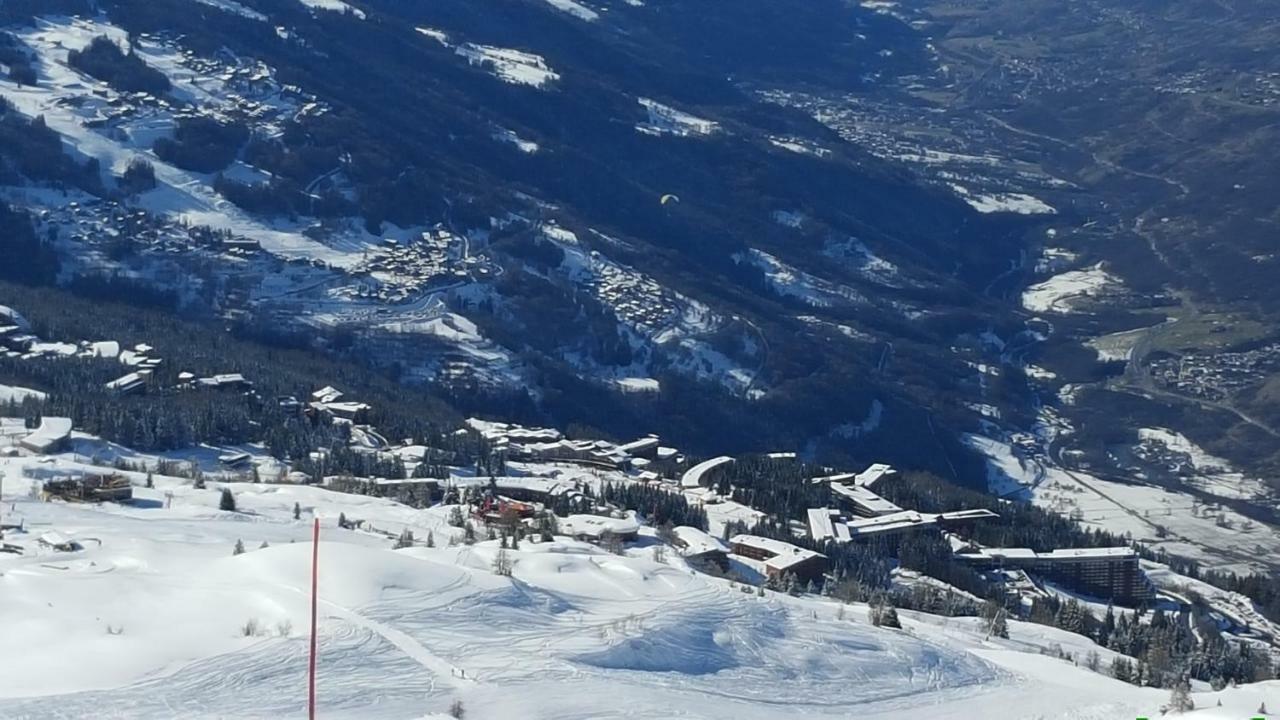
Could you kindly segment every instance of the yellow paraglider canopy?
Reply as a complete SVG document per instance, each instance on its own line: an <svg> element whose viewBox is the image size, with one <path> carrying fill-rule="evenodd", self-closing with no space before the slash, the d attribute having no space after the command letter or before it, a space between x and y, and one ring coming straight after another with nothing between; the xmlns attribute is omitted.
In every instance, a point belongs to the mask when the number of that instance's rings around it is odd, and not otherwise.
<svg viewBox="0 0 1280 720"><path fill-rule="evenodd" d="M671 202L679 203L680 201L679 197L673 194L666 194L661 197L660 204L664 206Z"/></svg>

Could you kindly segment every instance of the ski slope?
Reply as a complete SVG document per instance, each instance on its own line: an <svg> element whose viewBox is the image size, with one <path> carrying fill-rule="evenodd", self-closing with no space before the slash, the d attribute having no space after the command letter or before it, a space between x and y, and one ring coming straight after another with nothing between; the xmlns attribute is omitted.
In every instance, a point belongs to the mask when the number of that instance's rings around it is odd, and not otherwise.
<svg viewBox="0 0 1280 720"><path fill-rule="evenodd" d="M903 612L903 631L870 625L865 606L769 593L765 597L691 570L673 552L657 563L643 538L622 557L566 538L509 551L515 567L510 579L492 573L497 542L449 546L448 508L414 509L388 501L302 486L232 483L239 512L218 511L219 482L199 491L178 478L155 477L155 489L137 487L134 505L71 505L32 499L29 475L55 474L67 459L5 458L4 522L22 522L27 532L8 532L4 541L24 547L23 556L0 554L0 626L6 628L0 662L0 718L292 718L305 716L310 523L321 519L318 695L322 718L431 718L461 700L469 718L849 718L898 718L925 710L929 718L1032 717L1072 719L1153 716L1167 693L1134 688L1039 652L1055 644L1082 653L1090 641L1049 628L1011 623L1012 640L986 640L979 619L946 619ZM69 554L41 547L38 538L51 532L76 540L84 549ZM421 544L430 532L437 546L392 550L392 538L407 527ZM1261 685L1227 692L1253 703L1273 687ZM365 522L363 531L336 528L338 514ZM252 620L261 630L246 637L243 627ZM247 552L232 556L237 539Z"/></svg>

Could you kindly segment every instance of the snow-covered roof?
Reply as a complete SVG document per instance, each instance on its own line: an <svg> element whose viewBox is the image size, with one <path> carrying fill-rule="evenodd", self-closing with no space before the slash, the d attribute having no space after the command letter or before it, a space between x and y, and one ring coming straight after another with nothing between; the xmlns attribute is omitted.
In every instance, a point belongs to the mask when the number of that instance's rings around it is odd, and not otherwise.
<svg viewBox="0 0 1280 720"><path fill-rule="evenodd" d="M632 454L645 451L659 447L660 439L656 436L649 436L618 446L617 450L627 453Z"/></svg>
<svg viewBox="0 0 1280 720"><path fill-rule="evenodd" d="M134 387L144 382L143 378L138 372L132 372L105 384L106 389L113 391L124 390Z"/></svg>
<svg viewBox="0 0 1280 720"><path fill-rule="evenodd" d="M119 356L121 348L119 343L115 341L92 342L89 346L94 355L103 358L115 358Z"/></svg>
<svg viewBox="0 0 1280 720"><path fill-rule="evenodd" d="M477 418L469 418L464 422L470 429L489 440L504 439L520 442L554 442L563 438L563 434L558 430L547 428L529 428L514 424L481 420Z"/></svg>
<svg viewBox="0 0 1280 720"><path fill-rule="evenodd" d="M908 529L927 526L935 524L937 519L937 515L925 514L914 511L901 511L901 512L864 519L854 520L846 523L850 533L854 537L895 532Z"/></svg>
<svg viewBox="0 0 1280 720"><path fill-rule="evenodd" d="M327 386L312 393L312 397L317 401L327 403L333 402L344 395L342 392L331 386Z"/></svg>
<svg viewBox="0 0 1280 720"><path fill-rule="evenodd" d="M324 403L324 407L332 412L342 414L356 414L371 409L370 405L359 402L350 402L344 401L342 402L332 402Z"/></svg>
<svg viewBox="0 0 1280 720"><path fill-rule="evenodd" d="M734 458L727 456L721 456L701 462L684 473L681 480L681 486L685 488L692 488L699 487L703 476L709 471L713 469L733 462Z"/></svg>
<svg viewBox="0 0 1280 720"><path fill-rule="evenodd" d="M861 473L856 474L855 484L861 487L869 487L873 485L883 478L895 474L896 470L889 465L880 463L876 463L871 465Z"/></svg>
<svg viewBox="0 0 1280 720"><path fill-rule="evenodd" d="M71 538L55 530L51 530L44 533L39 536L38 541L42 544L53 547L69 545L73 542Z"/></svg>
<svg viewBox="0 0 1280 720"><path fill-rule="evenodd" d="M938 516L939 520L946 521L970 520L983 519L993 519L999 517L998 513L985 509L969 509L963 510L940 513Z"/></svg>
<svg viewBox="0 0 1280 720"><path fill-rule="evenodd" d="M42 418L41 425L24 440L25 444L42 446L55 443L70 436L73 426L72 419L46 416Z"/></svg>
<svg viewBox="0 0 1280 720"><path fill-rule="evenodd" d="M489 486L491 479L497 487L499 492L516 490L551 495L560 495L570 492L575 488L570 484L553 478L539 477L517 477L504 476L495 478L483 477L451 477L447 484L455 488L473 487L485 488Z"/></svg>
<svg viewBox="0 0 1280 720"><path fill-rule="evenodd" d="M902 508L862 486L853 486L837 483L832 483L831 488L833 492L869 512L876 515L887 515L902 512Z"/></svg>
<svg viewBox="0 0 1280 720"><path fill-rule="evenodd" d="M575 536L600 537L607 532L616 535L632 535L639 532L640 525L634 514L630 512L626 518L616 518L593 515L571 515L565 518L558 519L559 530L564 534Z"/></svg>
<svg viewBox="0 0 1280 720"><path fill-rule="evenodd" d="M852 482L856 479L858 473L841 473L832 475L813 478L809 481L813 484L832 483L831 484Z"/></svg>
<svg viewBox="0 0 1280 720"><path fill-rule="evenodd" d="M20 313L11 307L0 305L0 320L5 324L15 326L24 332L30 331L30 324Z"/></svg>
<svg viewBox="0 0 1280 720"><path fill-rule="evenodd" d="M832 538L836 535L832 520L832 511L828 508L812 508L807 511L809 528L811 537L815 540L820 541Z"/></svg>
<svg viewBox="0 0 1280 720"><path fill-rule="evenodd" d="M1059 562L1066 561L1082 561L1116 559L1137 559L1137 553L1131 547L1103 547L1099 548L1080 548L1058 549L1041 553L1025 548L989 548L979 549L975 552L957 553L956 557L963 559L975 559L997 561Z"/></svg>
<svg viewBox="0 0 1280 720"><path fill-rule="evenodd" d="M781 571L812 559L826 556L785 542L759 536L741 534L733 537L730 541L731 545L736 546L741 545L754 548L772 554L765 562L766 566Z"/></svg>
<svg viewBox="0 0 1280 720"><path fill-rule="evenodd" d="M207 377L201 378L198 381L201 385L210 386L231 385L238 384L248 384L246 378L240 373L229 373L225 374L219 374Z"/></svg>
<svg viewBox="0 0 1280 720"><path fill-rule="evenodd" d="M710 553L729 553L729 547L721 540L699 529L689 526L680 526L673 529L675 535L679 544L684 545L681 554L685 556L695 556Z"/></svg>
<svg viewBox="0 0 1280 720"><path fill-rule="evenodd" d="M1040 557L1053 560L1074 559L1133 558L1137 557L1136 551L1129 547L1104 547L1100 548L1088 548L1058 549L1045 553L1040 553Z"/></svg>

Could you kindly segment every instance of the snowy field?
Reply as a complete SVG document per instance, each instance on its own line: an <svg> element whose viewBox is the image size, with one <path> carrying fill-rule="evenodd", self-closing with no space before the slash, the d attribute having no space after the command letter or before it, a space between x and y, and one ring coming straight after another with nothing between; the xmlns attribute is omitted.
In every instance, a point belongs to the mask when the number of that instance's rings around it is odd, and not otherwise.
<svg viewBox="0 0 1280 720"><path fill-rule="evenodd" d="M1144 335L1150 332L1149 328L1139 328L1134 330L1124 331L1101 336L1087 340L1084 344L1096 352L1100 362L1127 362L1131 357L1133 350Z"/></svg>
<svg viewBox="0 0 1280 720"><path fill-rule="evenodd" d="M1266 500L1270 493L1269 489L1260 479L1248 477L1234 468L1227 460L1210 454L1181 433L1163 428L1138 428L1138 434L1141 446L1161 449L1168 456L1172 469L1183 471L1187 480L1198 488L1219 497L1233 499Z"/></svg>
<svg viewBox="0 0 1280 720"><path fill-rule="evenodd" d="M1190 494L1142 484L1127 484L1101 479L1079 471L1069 471L1044 463L1042 458L1029 457L1006 442L975 435L966 435L966 444L987 457L989 490L996 495L1030 498L1032 502L1078 521L1085 526L1128 535L1152 549L1159 548L1221 570L1246 573L1271 571L1270 560L1280 553L1280 529L1248 519L1225 505L1203 502Z"/></svg>
<svg viewBox="0 0 1280 720"><path fill-rule="evenodd" d="M219 486L197 491L178 479L158 477L155 490L140 488L132 506L43 503L29 497L31 482L14 478L32 459L8 459L4 519L23 522L27 532L6 534L26 555L0 555L0 621L6 628L7 651L0 658L0 716L18 718L286 718L304 716L309 526L316 517L322 523L318 701L324 718L420 718L442 713L457 699L471 718L704 718L851 717L888 719L922 711L942 720L990 716L994 708L1017 708L1024 717L1075 719L1154 715L1167 693L1128 686L1039 652L1056 645L1076 654L1087 652L1088 640L1047 628L1011 622L1011 640L985 640L981 622L903 613L904 630L873 628L862 605L841 607L825 599L757 595L688 569L673 552L661 563L643 546L618 556L572 540L526 544L510 554L515 566L511 579L492 573L496 542L449 547L448 508L416 510L387 501L298 486L233 484L239 512L218 511ZM1246 707L1277 688L1256 685L1222 694L1233 706ZM68 554L41 547L38 538L55 532L79 542L84 548ZM430 533L436 546L393 550L390 536L409 528L421 544ZM341 530L335 527L339 512L375 530ZM248 551L232 556L238 540Z"/></svg>
<svg viewBox="0 0 1280 720"><path fill-rule="evenodd" d="M1026 289L1022 296L1022 306L1031 312L1046 313L1064 313L1072 311L1072 302L1081 298L1095 297L1121 285L1121 279L1104 270L1100 264L1088 268L1062 273Z"/></svg>
<svg viewBox="0 0 1280 720"><path fill-rule="evenodd" d="M1056 214L1056 210L1045 202L1033 196L1023 193L999 193L987 194L975 193L963 186L956 184L951 184L952 190L977 211L984 214L997 213L1010 213L1026 215Z"/></svg>

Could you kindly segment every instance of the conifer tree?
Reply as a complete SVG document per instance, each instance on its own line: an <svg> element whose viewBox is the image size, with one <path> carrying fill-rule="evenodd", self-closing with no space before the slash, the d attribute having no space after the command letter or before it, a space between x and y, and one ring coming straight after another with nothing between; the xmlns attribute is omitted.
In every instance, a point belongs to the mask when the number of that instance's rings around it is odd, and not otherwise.
<svg viewBox="0 0 1280 720"><path fill-rule="evenodd" d="M219 509L223 511L232 512L236 512L236 502L234 496L229 488L222 488L219 504Z"/></svg>

